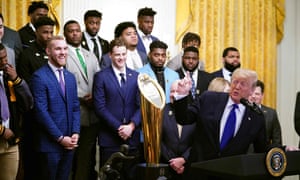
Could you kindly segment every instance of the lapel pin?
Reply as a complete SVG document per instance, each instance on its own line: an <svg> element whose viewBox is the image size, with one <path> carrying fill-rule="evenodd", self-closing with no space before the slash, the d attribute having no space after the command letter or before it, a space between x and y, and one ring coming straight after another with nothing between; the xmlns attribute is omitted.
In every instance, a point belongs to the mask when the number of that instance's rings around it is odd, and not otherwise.
<svg viewBox="0 0 300 180"><path fill-rule="evenodd" d="M249 122L251 119L251 117L248 117Z"/></svg>
<svg viewBox="0 0 300 180"><path fill-rule="evenodd" d="M169 116L172 116L173 114L174 113L170 110L168 113Z"/></svg>
<svg viewBox="0 0 300 180"><path fill-rule="evenodd" d="M86 42L84 41L82 41L82 45L85 46L86 44Z"/></svg>
<svg viewBox="0 0 300 180"><path fill-rule="evenodd" d="M41 55L39 53L35 53L35 56L39 57Z"/></svg>

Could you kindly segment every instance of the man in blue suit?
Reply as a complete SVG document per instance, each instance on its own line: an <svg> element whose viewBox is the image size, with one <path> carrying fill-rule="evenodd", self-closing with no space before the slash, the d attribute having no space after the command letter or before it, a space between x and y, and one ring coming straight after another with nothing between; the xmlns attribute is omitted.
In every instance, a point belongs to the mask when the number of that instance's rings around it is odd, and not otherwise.
<svg viewBox="0 0 300 180"><path fill-rule="evenodd" d="M134 23L132 22L121 22L116 26L114 34L115 34L115 38L122 38L126 46L127 50L126 66L131 69L137 70L143 66L148 62L147 58L147 54L137 49L138 39L136 27ZM111 64L111 59L109 53L108 53L103 56L103 59L100 65L102 69L103 69L110 66Z"/></svg>
<svg viewBox="0 0 300 180"><path fill-rule="evenodd" d="M163 88L166 95L166 103L170 103L170 88L172 84L175 80L179 79L179 76L177 72L167 67L164 67L166 60L166 50L168 47L164 42L160 41L155 41L150 44L150 51L148 55L149 61L145 66L138 70L140 73L144 73L149 75L152 78L156 80L161 86Z"/></svg>
<svg viewBox="0 0 300 180"><path fill-rule="evenodd" d="M55 36L49 40L46 50L49 60L47 64L43 66L33 74L31 82L31 89L34 97L35 107L34 106L35 113L34 124L36 127L36 137L35 148L37 152L38 161L36 173L37 173L37 179L60 180L64 180L68 179L72 165L74 150L77 146L80 130L80 108L77 93L77 87L75 78L73 74L63 68L66 64L66 62L68 47L63 37Z"/></svg>
<svg viewBox="0 0 300 180"><path fill-rule="evenodd" d="M266 137L266 129L263 113L258 113L247 106L240 103L241 98L247 99L254 90L257 79L257 73L251 70L241 69L240 68L234 71L230 88L230 93L216 92L206 91L190 105L188 106L188 101L186 97L181 99L178 97L186 96L188 95L191 87L191 80L188 76L179 82L177 90L178 95L173 96L173 98L177 99L174 104L176 119L182 124L196 122L197 126L194 142L191 151L189 162L195 162L202 161L224 157L238 155L247 153L250 144L253 144L255 153L264 152L267 144ZM233 113L235 114L235 118L227 118ZM234 119L236 120L231 123L231 128L228 127L229 122ZM224 137L226 133L227 138L224 144ZM230 128L231 133L227 132Z"/></svg>
<svg viewBox="0 0 300 180"><path fill-rule="evenodd" d="M158 38L152 35L151 35L154 25L154 16L156 13L152 8L148 8L147 7L140 9L138 12L137 20L138 22L138 40L137 49L147 54L149 53L149 47L152 42L155 41L159 40Z"/></svg>
<svg viewBox="0 0 300 180"><path fill-rule="evenodd" d="M112 60L112 65L95 74L93 90L94 104L96 114L100 117L101 123L99 135L100 155L100 166L103 166L105 163L113 153L120 151L120 147L123 143L129 145L129 155L138 157L134 160L123 164L123 168L120 169L122 179L133 179L135 174L133 170L139 158L139 145L141 121L140 102L140 96L137 81L138 74L137 72L126 67L126 58L127 50L124 42L120 39L116 39L111 42L109 47L110 57Z"/></svg>

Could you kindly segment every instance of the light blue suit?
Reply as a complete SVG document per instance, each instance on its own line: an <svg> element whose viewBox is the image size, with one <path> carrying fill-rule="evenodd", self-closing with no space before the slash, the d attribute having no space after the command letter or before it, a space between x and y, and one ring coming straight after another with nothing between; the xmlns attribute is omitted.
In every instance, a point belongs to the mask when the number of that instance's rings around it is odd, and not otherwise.
<svg viewBox="0 0 300 180"><path fill-rule="evenodd" d="M174 81L179 79L179 76L177 72L167 67L165 67L164 72L165 83L165 87L166 103L169 103L170 101L170 92L171 86ZM147 74L152 78L157 81L157 80L156 76L149 63L148 62L145 66L137 70L138 72Z"/></svg>

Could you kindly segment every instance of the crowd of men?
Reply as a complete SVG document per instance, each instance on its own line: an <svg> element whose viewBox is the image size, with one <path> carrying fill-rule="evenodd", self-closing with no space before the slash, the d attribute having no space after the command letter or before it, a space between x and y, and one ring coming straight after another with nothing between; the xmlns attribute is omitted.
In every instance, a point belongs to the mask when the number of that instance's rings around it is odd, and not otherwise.
<svg viewBox="0 0 300 180"><path fill-rule="evenodd" d="M96 165L96 146L99 145L100 168L115 153L119 151L122 144L129 144L128 155L136 157L132 160L124 161L121 165L117 163L113 168L117 170L121 179L127 180L135 179L137 164L144 162L141 129L140 93L137 82L139 73L145 73L158 82L166 94L166 105L163 111L163 120L161 150L161 163L169 164L169 179L198 179L201 177L189 176L190 163L252 152L264 152L270 144L282 146L281 130L276 111L261 104L265 85L259 80L255 71L241 68L240 53L236 47L226 47L223 52L223 66L217 72L205 72L204 61L199 60L200 37L197 33L187 32L182 39L182 51L171 59L167 59L167 51L168 45L151 34L154 26L154 17L157 13L151 8L146 7L138 10L137 24L127 21L116 25L113 40L109 42L99 35L102 13L96 10L87 10L84 15L84 30L76 20L70 20L64 23L62 36L53 35L55 23L48 15L49 7L42 1L35 1L27 8L30 22L16 32L5 26L3 17L0 13L0 96L1 100L0 135L0 162L5 170L0 173L0 179L11 180L15 179L36 180L44 179L55 180L96 180L98 176ZM221 92L207 89L214 78L220 79L230 84ZM261 109L261 114L240 103L240 99L249 99L250 103L256 103ZM219 179L216 177L202 177L200 178Z"/></svg>

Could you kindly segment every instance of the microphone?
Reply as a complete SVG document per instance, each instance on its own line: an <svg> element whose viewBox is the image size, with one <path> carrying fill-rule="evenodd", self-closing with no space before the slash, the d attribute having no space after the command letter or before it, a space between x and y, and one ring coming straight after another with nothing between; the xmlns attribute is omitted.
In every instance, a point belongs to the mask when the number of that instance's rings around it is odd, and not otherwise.
<svg viewBox="0 0 300 180"><path fill-rule="evenodd" d="M241 104L245 105L245 106L250 108L252 110L259 114L263 114L263 113L259 107L256 103L252 103L248 100L244 98L241 98L240 100Z"/></svg>

